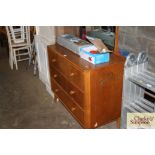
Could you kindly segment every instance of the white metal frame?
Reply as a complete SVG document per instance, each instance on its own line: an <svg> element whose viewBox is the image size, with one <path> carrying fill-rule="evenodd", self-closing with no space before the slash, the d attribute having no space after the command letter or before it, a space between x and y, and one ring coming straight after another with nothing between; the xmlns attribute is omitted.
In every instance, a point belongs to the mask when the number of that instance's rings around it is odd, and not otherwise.
<svg viewBox="0 0 155 155"><path fill-rule="evenodd" d="M56 39L55 36L55 27L53 26L37 26L36 29L36 34L34 38L35 38L35 44L37 56L38 65L39 79L45 84L46 88L50 95L54 96L53 92L51 90L50 78L49 73L48 58L47 45L51 45L55 44Z"/></svg>
<svg viewBox="0 0 155 155"><path fill-rule="evenodd" d="M155 112L155 103L145 98L145 94L146 94L154 99L155 99L155 95L152 93L155 93L155 73L149 71L148 68L148 57L147 53L143 52L140 52L137 57L135 54L131 53L130 54L127 58L125 65L124 74L123 90L122 105L121 124L121 128L127 128L127 113L151 113Z"/></svg>

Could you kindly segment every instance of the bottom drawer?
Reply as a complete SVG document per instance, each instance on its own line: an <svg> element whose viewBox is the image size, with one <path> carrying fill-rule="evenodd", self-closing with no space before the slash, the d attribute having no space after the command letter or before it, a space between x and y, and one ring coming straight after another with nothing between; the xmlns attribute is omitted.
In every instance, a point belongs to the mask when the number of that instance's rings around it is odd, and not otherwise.
<svg viewBox="0 0 155 155"><path fill-rule="evenodd" d="M54 82L56 81L52 79L51 84L52 82L52 89L54 93L62 102L66 107L79 122L80 120L80 123L83 127L84 121L84 111L82 111L66 93L57 83L58 82Z"/></svg>

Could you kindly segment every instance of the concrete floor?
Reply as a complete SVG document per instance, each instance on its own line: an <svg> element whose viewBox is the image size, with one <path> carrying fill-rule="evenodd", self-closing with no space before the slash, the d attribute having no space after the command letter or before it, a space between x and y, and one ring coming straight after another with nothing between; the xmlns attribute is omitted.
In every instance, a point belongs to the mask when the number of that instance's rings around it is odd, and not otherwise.
<svg viewBox="0 0 155 155"><path fill-rule="evenodd" d="M64 107L61 103L54 103L53 99L48 93L45 88L44 84L38 79L38 77L33 75L32 65L26 70L27 62L19 62L19 71L11 70L8 63L8 57L6 49L0 47L0 128L5 129L33 129L48 129L46 128L53 129L80 129L82 128L78 123ZM105 129L107 128L112 129L116 128L116 122L111 123L104 126L100 127L100 129Z"/></svg>

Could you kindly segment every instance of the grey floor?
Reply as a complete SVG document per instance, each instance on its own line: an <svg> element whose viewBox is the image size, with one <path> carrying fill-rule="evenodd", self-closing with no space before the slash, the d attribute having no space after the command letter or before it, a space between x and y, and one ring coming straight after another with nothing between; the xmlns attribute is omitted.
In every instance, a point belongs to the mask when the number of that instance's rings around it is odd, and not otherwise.
<svg viewBox="0 0 155 155"><path fill-rule="evenodd" d="M32 65L27 70L27 62L19 62L19 71L11 70L8 63L8 57L7 52L5 48L0 47L0 128L3 129L60 129L80 129L82 128L78 123L64 107L61 103L54 103L53 99L48 93L45 88L44 84L39 80L38 76L33 75ZM99 129L116 129L116 121L101 127Z"/></svg>

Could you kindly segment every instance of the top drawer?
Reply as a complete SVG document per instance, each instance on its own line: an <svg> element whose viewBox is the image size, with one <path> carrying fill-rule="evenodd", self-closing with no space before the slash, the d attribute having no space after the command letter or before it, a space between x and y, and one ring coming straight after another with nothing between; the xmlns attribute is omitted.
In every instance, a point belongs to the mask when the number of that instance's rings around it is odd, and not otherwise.
<svg viewBox="0 0 155 155"><path fill-rule="evenodd" d="M76 85L79 89L84 90L84 75L82 71L83 70L79 70L73 66L71 62L69 62L66 58L68 57L60 54L59 54L51 49L48 49L49 61L50 68L52 67L56 67L58 71L59 70L64 76L66 76L68 80Z"/></svg>

